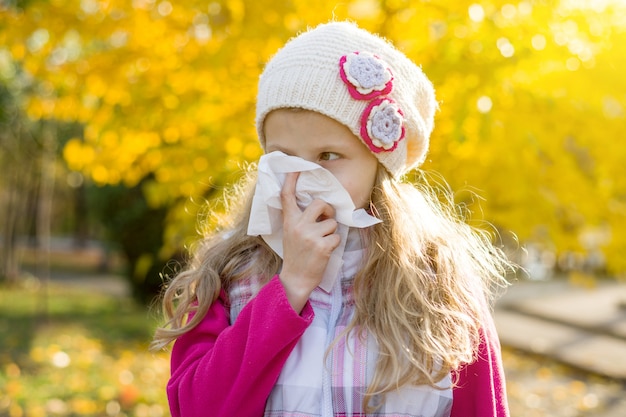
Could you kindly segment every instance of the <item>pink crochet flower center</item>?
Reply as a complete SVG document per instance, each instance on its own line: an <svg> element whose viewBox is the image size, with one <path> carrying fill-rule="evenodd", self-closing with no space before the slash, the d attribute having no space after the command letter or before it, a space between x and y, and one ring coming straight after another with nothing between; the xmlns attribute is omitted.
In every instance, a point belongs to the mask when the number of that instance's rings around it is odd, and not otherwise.
<svg viewBox="0 0 626 417"><path fill-rule="evenodd" d="M342 80L346 85L350 94L354 99L359 100L370 100L380 96L389 94L393 88L393 77L385 84L385 88L381 90L374 90L367 94L362 94L354 85L349 79L345 71L344 65L347 60L347 55L345 55L340 58L339 64L340 70L340 76ZM374 55L385 67L387 71L391 72L387 65L378 57ZM359 52L354 52L354 54L359 54Z"/></svg>
<svg viewBox="0 0 626 417"><path fill-rule="evenodd" d="M388 150L383 147L380 147L375 144L370 136L367 128L368 120L370 119L372 110L377 106L386 101L395 106L400 116L404 116L401 110L397 106L396 102L389 98L379 98L379 99L372 101L364 111L362 115L360 133L362 138L370 150L375 153L388 152L394 151L397 147L400 141L404 139L405 135L405 128L403 122L401 125L401 132L399 137Z"/></svg>

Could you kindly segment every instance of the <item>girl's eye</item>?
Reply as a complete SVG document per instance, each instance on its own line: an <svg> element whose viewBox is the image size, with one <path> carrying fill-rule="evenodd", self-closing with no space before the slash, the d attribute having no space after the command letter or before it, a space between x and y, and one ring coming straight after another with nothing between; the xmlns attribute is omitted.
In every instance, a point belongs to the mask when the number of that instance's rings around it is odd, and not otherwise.
<svg viewBox="0 0 626 417"><path fill-rule="evenodd" d="M323 161L331 161L339 158L340 157L337 153L331 152L324 152L320 154L319 159Z"/></svg>

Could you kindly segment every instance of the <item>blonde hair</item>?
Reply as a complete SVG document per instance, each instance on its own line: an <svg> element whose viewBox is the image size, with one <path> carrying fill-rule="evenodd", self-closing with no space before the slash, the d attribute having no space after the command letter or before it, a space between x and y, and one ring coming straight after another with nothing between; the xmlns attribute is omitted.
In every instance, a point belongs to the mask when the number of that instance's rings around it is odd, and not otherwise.
<svg viewBox="0 0 626 417"><path fill-rule="evenodd" d="M449 190L442 192L429 185L425 174L419 170L416 185L397 181L380 164L371 198L371 212L383 221L370 228L367 240L367 255L362 268L354 280L355 316L341 338L353 331L360 335L362 328L373 334L379 346L379 355L373 379L365 394L364 405L367 409L375 396L389 392L408 384L434 386L451 371L474 360L485 315L490 314L488 305L496 285L505 285L507 271L512 267L501 250L493 245L489 233L469 226L457 213ZM197 325L223 289L236 280L253 275L260 275L266 281L279 271L281 260L259 237L246 236L246 232L255 176L249 176L226 200L244 202L232 219L202 240L190 265L169 283L164 293L163 307L167 323L155 333L152 349L160 349ZM185 318L193 312L193 316L188 323Z"/></svg>

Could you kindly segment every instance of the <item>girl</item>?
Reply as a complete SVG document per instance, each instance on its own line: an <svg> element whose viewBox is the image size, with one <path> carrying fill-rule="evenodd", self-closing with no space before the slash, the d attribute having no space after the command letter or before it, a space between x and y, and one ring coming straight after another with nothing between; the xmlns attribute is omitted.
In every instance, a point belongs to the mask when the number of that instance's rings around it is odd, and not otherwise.
<svg viewBox="0 0 626 417"><path fill-rule="evenodd" d="M386 41L347 22L333 22L316 27L291 40L270 60L260 77L257 101L257 130L266 153L259 163L258 182L253 176L233 193L230 202L244 201L233 220L202 240L189 267L170 282L163 297L167 324L156 332L153 348L161 348L175 340L171 361L172 371L167 390L172 416L242 417L285 416L503 417L508 415L498 341L488 307L492 285L502 283L510 264L484 233L473 229L458 219L451 204L442 204L422 178L416 186L401 181L402 176L425 160L436 107L433 87L420 68Z"/></svg>

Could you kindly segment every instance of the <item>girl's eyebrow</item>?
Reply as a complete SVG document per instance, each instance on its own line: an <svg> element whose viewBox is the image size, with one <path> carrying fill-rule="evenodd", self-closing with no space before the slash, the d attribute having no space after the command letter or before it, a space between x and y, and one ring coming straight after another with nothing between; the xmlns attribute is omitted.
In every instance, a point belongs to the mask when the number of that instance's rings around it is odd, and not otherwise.
<svg viewBox="0 0 626 417"><path fill-rule="evenodd" d="M267 153L275 151L279 151L284 153L288 155L292 155L292 153L287 149L279 145L271 145L267 147L266 151Z"/></svg>
<svg viewBox="0 0 626 417"><path fill-rule="evenodd" d="M314 149L317 153L328 152L340 152L338 153L346 152L346 146L344 145L339 144L335 143L324 143Z"/></svg>

